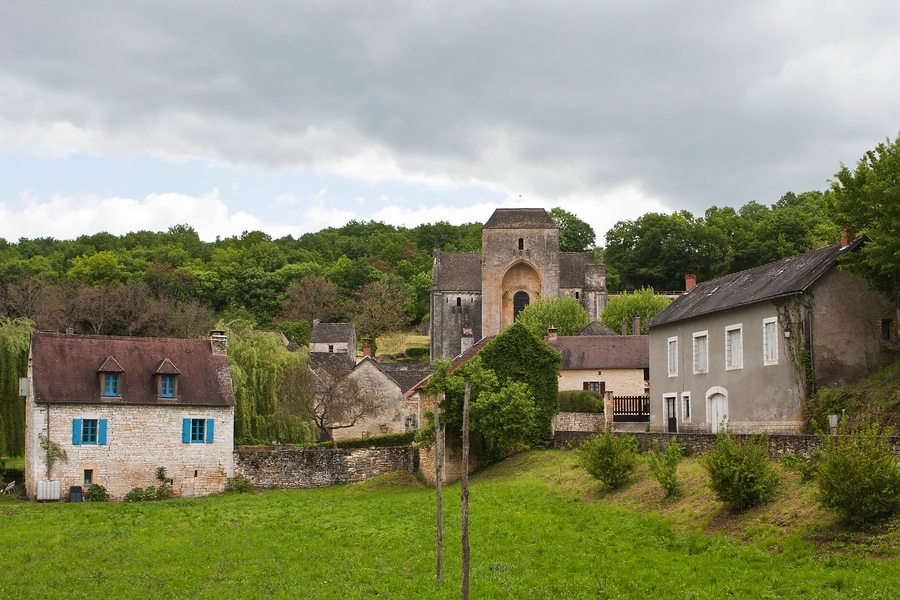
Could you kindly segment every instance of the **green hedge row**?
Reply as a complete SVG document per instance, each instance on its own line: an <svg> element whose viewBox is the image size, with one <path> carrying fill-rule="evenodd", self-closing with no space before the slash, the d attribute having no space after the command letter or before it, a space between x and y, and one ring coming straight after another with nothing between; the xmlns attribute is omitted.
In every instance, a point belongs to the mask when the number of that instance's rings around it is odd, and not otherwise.
<svg viewBox="0 0 900 600"><path fill-rule="evenodd" d="M355 438L337 441L338 448L360 448L405 446L410 444L414 441L415 435L415 431L408 432L382 435L363 438ZM323 447L331 447L331 442L319 442L316 446Z"/></svg>

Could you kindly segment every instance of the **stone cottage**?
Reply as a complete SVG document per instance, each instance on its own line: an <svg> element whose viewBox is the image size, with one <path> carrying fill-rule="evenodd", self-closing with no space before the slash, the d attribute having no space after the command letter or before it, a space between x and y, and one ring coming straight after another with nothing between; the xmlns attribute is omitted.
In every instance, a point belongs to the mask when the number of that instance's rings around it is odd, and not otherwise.
<svg viewBox="0 0 900 600"><path fill-rule="evenodd" d="M227 338L223 332L213 332L210 340L163 339L64 334L41 332L32 335L28 372L29 385L25 404L26 422L25 475L27 496L31 499L55 499L67 497L71 486L104 485L112 499L120 499L133 488L157 485L156 468L164 466L176 496L199 496L223 491L226 478L233 475L233 427L235 402L227 359ZM56 458L48 468L48 446L64 451L68 458Z"/></svg>

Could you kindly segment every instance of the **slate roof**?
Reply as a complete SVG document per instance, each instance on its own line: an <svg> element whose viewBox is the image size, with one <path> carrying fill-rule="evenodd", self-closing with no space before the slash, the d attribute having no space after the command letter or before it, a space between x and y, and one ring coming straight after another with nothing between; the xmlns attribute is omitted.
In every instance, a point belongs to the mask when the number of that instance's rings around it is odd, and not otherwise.
<svg viewBox="0 0 900 600"><path fill-rule="evenodd" d="M452 359L449 371L451 373L461 366L461 365L470 360L485 346L497 336L488 336L483 338L473 345L470 349L463 353ZM404 393L404 397L409 397L424 386L433 373L423 378L408 390Z"/></svg>
<svg viewBox="0 0 900 600"><path fill-rule="evenodd" d="M435 252L433 286L436 291L463 292L481 292L482 280L482 253Z"/></svg>
<svg viewBox="0 0 900 600"><path fill-rule="evenodd" d="M625 336L604 335L600 336L562 336L553 341L547 341L548 345L559 351L562 357L561 369L565 370L586 369L622 369L627 368L642 369L649 368L649 336Z"/></svg>
<svg viewBox="0 0 900 600"><path fill-rule="evenodd" d="M424 378L431 375L434 371L424 365L410 365L407 363L395 363L377 362L378 366L401 387L402 393L405 393L413 387Z"/></svg>
<svg viewBox="0 0 900 600"><path fill-rule="evenodd" d="M587 326L575 335L580 336L603 336L610 335L614 336L620 334L598 321L593 321L587 325Z"/></svg>
<svg viewBox="0 0 900 600"><path fill-rule="evenodd" d="M579 252L577 253L560 253L559 258L560 288L583 288L585 284L585 271L587 267L593 263L594 256L593 252Z"/></svg>
<svg viewBox="0 0 900 600"><path fill-rule="evenodd" d="M556 229L558 228L545 209L541 208L498 208L483 226L483 229Z"/></svg>
<svg viewBox="0 0 900 600"><path fill-rule="evenodd" d="M860 236L843 249L840 243L726 276L700 284L676 299L650 321L647 326L652 327L732 308L803 292L837 263L838 258L844 253L855 250L868 238Z"/></svg>
<svg viewBox="0 0 900 600"><path fill-rule="evenodd" d="M355 366L355 362L348 353L340 353L310 352L308 358L308 364L311 369L316 372L324 371L334 378L339 379L344 377L350 373Z"/></svg>
<svg viewBox="0 0 900 600"><path fill-rule="evenodd" d="M160 404L234 406L235 402L226 356L214 356L209 340L196 340L59 334L54 332L39 332L32 335L32 347L34 398L36 403L121 404ZM111 360L120 367L119 397L101 397L99 373L104 364L110 372ZM157 372L172 372L174 368L178 374L178 398L159 398L156 377Z"/></svg>
<svg viewBox="0 0 900 600"><path fill-rule="evenodd" d="M320 323L313 324L310 336L310 343L322 343L345 342L349 343L355 336L355 331L353 323Z"/></svg>

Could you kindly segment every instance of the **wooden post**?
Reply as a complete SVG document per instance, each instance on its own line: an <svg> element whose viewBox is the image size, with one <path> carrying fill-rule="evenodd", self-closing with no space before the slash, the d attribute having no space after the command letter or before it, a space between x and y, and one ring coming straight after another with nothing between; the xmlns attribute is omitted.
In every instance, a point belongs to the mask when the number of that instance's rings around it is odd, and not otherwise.
<svg viewBox="0 0 900 600"><path fill-rule="evenodd" d="M435 460L437 529L437 547L436 570L436 580L442 581L442 566L443 532L442 495L442 472L443 450L442 446L443 442L439 419L439 406L435 402L434 409L435 443Z"/></svg>
<svg viewBox="0 0 900 600"><path fill-rule="evenodd" d="M468 534L468 499L469 495L468 484L469 440L469 408L471 392L471 381L466 381L463 411L463 419L462 432L463 436L462 449L462 469L461 478L462 482L461 501L462 571L462 600L469 600L469 586L470 552Z"/></svg>

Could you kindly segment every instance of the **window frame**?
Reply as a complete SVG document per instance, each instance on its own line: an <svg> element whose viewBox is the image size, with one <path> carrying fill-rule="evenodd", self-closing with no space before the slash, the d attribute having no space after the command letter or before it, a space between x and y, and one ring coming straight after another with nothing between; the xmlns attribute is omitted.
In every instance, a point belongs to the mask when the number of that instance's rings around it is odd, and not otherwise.
<svg viewBox="0 0 900 600"><path fill-rule="evenodd" d="M692 335L693 374L705 374L709 372L709 341L708 330L694 332ZM703 339L705 343L701 353L699 350L699 340ZM704 364L702 369L699 364L699 358L703 358Z"/></svg>
<svg viewBox="0 0 900 600"><path fill-rule="evenodd" d="M120 374L115 372L107 372L102 373L101 382L101 393L102 397L121 397L121 387Z"/></svg>
<svg viewBox="0 0 900 600"><path fill-rule="evenodd" d="M691 392L682 392L680 397L681 405L682 418L684 422L691 422Z"/></svg>
<svg viewBox="0 0 900 600"><path fill-rule="evenodd" d="M187 417L182 418L182 443L187 444L213 444L215 439L214 434L215 422L215 418Z"/></svg>
<svg viewBox="0 0 900 600"><path fill-rule="evenodd" d="M177 376L170 374L164 374L159 376L158 387L158 397L163 398L175 398L177 394ZM170 388L170 392L166 393L167 388ZM166 384L171 384L170 386Z"/></svg>
<svg viewBox="0 0 900 600"><path fill-rule="evenodd" d="M86 418L76 418L72 419L72 445L79 446L102 446L107 444L108 420L91 415Z"/></svg>
<svg viewBox="0 0 900 600"><path fill-rule="evenodd" d="M667 339L667 367L668 377L678 377L678 336L672 336Z"/></svg>
<svg viewBox="0 0 900 600"><path fill-rule="evenodd" d="M777 317L763 318L762 326L763 338L763 365L768 366L777 365L779 362L779 346ZM774 353L772 353L771 348L770 337L774 342ZM773 332L770 336L766 328L772 326ZM772 354L775 354L773 359Z"/></svg>
<svg viewBox="0 0 900 600"><path fill-rule="evenodd" d="M743 368L743 344L742 323L730 325L725 327L725 363L726 371L733 370L739 370ZM735 332L737 332L738 344L737 360L735 360L733 344L734 345Z"/></svg>

